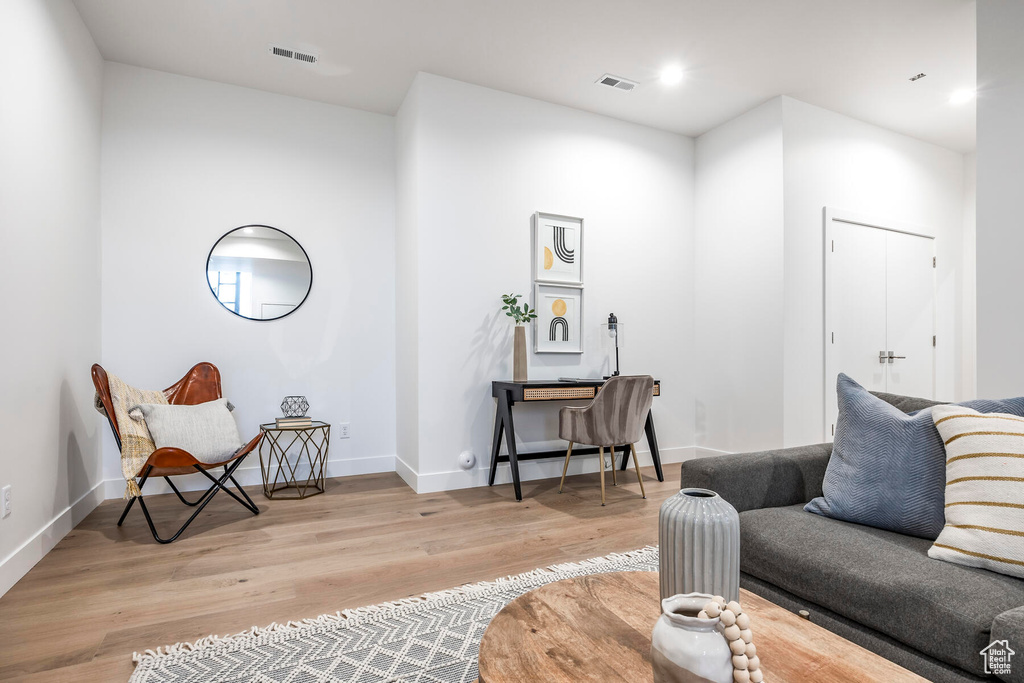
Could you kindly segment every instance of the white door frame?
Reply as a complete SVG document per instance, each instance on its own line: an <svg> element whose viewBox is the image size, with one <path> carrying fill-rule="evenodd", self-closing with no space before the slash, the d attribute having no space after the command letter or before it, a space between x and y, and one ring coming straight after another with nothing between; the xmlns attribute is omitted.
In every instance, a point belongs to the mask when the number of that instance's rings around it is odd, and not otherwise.
<svg viewBox="0 0 1024 683"><path fill-rule="evenodd" d="M833 248L833 223L837 222L901 233L931 239L933 259L936 251L936 236L934 231L923 226L903 221L891 220L827 206L823 210L824 247L823 251L824 271L824 329L823 333L824 353L824 382L823 386L824 406L824 441L833 441L832 426L832 409L829 403L839 371L831 337L834 314L832 296L833 291L832 282L833 271L829 255ZM933 334L937 327L937 317L938 299L936 269L933 269L933 300L935 304L933 311ZM932 371L933 375L933 387L936 380L936 355L933 351Z"/></svg>

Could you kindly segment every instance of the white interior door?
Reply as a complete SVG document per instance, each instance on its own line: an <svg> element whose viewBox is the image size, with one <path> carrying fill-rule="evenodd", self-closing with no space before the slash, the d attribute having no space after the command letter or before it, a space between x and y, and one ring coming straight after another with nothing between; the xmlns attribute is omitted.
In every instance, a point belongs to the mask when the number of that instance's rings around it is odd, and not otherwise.
<svg viewBox="0 0 1024 683"><path fill-rule="evenodd" d="M935 382L934 341L935 312L934 242L932 238L838 217L826 209L825 245L825 439L832 440L837 414L836 376L842 371L870 390L933 398Z"/></svg>
<svg viewBox="0 0 1024 683"><path fill-rule="evenodd" d="M886 364L887 375L886 392L934 399L935 389L934 331L935 321L934 245L932 239L903 233L888 231L886 237L887 284L886 305L887 351L892 351L894 359Z"/></svg>
<svg viewBox="0 0 1024 683"><path fill-rule="evenodd" d="M886 231L847 223L834 222L826 243L826 258L828 278L826 285L827 304L826 309L826 358L833 360L826 372L826 440L832 439L837 412L836 376L842 371L872 391L886 391L886 366L879 363L879 351L886 348Z"/></svg>

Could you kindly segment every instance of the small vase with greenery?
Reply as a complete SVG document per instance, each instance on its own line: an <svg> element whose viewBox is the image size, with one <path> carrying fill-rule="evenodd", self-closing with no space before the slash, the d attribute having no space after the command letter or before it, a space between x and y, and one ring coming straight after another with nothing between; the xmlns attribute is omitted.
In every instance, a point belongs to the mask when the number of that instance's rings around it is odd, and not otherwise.
<svg viewBox="0 0 1024 683"><path fill-rule="evenodd" d="M527 382L527 357L525 333L525 324L537 318L536 309L531 309L528 303L524 301L521 307L518 301L523 295L510 294L501 296L503 304L502 310L515 321L514 336L513 381L518 382Z"/></svg>
<svg viewBox="0 0 1024 683"><path fill-rule="evenodd" d="M518 304L518 299L523 295L508 294L501 297L504 304L502 310L506 311L506 315L513 318L516 325L520 326L536 318L536 309L531 309L528 303L524 302L522 308Z"/></svg>

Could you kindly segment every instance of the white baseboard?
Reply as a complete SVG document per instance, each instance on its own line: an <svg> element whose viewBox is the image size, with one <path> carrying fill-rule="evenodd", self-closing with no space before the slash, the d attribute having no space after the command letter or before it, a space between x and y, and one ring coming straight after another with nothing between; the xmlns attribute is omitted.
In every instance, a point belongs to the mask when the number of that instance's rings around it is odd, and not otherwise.
<svg viewBox="0 0 1024 683"><path fill-rule="evenodd" d="M489 462L470 470L458 470L434 473L415 473L406 464L407 474L400 473L405 481L418 493L433 493L450 490L486 486L489 472ZM560 457L551 459L522 461L519 465L521 482L561 477L564 460ZM678 479L678 470L666 466L698 457L695 447L660 448L661 459L666 480L672 477ZM571 459L568 475L598 472L598 458L589 456ZM512 483L510 468L508 463L499 463L494 485ZM654 465L649 452L637 450L641 467Z"/></svg>
<svg viewBox="0 0 1024 683"><path fill-rule="evenodd" d="M395 471L396 456L374 456L364 458L327 460L324 475L328 478ZM262 475L258 461L238 468L233 475L242 486L262 486ZM203 491L210 487L210 481L199 474L175 477L174 482L180 491ZM104 494L106 499L122 498L125 490L125 481L119 478L106 480ZM163 478L147 481L144 492L147 496L173 492ZM300 476L306 476L308 468L296 470Z"/></svg>
<svg viewBox="0 0 1024 683"><path fill-rule="evenodd" d="M400 457L396 456L395 461L395 471L405 482L411 488L418 493L421 493L418 489L418 474Z"/></svg>
<svg viewBox="0 0 1024 683"><path fill-rule="evenodd" d="M6 593L66 535L104 500L105 482L102 481L58 514L38 532L0 562L0 596Z"/></svg>
<svg viewBox="0 0 1024 683"><path fill-rule="evenodd" d="M696 446L694 448L696 454L695 457L709 457L732 454L732 451L724 451L706 447Z"/></svg>

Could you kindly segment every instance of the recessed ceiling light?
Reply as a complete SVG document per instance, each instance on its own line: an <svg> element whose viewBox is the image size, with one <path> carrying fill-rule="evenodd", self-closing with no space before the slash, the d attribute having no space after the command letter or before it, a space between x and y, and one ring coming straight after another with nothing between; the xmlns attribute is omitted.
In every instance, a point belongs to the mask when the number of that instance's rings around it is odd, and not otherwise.
<svg viewBox="0 0 1024 683"><path fill-rule="evenodd" d="M660 74L660 81L666 85L675 85L679 83L683 80L684 74L683 69L675 65L664 67Z"/></svg>
<svg viewBox="0 0 1024 683"><path fill-rule="evenodd" d="M247 227L243 229L243 233L246 234L251 234L253 233L253 229L251 227Z"/></svg>
<svg viewBox="0 0 1024 683"><path fill-rule="evenodd" d="M972 100L976 96L976 91L972 89L962 89L954 92L949 99L949 103L956 105L964 104Z"/></svg>

